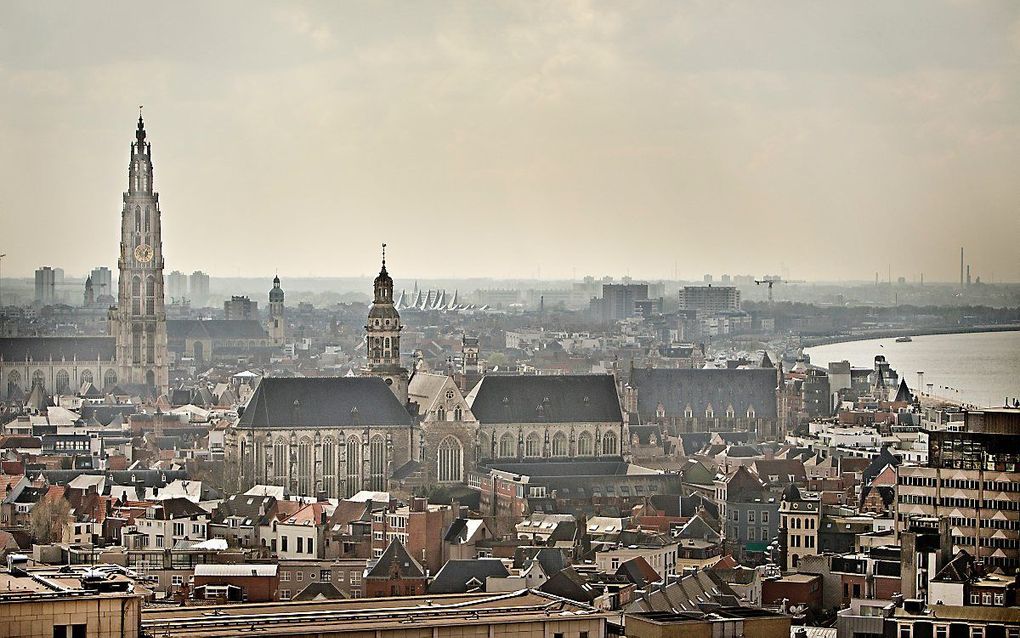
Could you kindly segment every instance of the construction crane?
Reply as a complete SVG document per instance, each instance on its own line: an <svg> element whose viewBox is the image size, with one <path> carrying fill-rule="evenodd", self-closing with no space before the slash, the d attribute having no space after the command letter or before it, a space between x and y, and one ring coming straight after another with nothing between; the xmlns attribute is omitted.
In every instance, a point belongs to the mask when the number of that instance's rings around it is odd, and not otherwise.
<svg viewBox="0 0 1020 638"><path fill-rule="evenodd" d="M773 295L773 288L774 284L787 283L804 283L804 280L785 280L778 278L769 278L761 280L755 280L755 285L767 285L768 289L768 303L772 306L774 302Z"/></svg>

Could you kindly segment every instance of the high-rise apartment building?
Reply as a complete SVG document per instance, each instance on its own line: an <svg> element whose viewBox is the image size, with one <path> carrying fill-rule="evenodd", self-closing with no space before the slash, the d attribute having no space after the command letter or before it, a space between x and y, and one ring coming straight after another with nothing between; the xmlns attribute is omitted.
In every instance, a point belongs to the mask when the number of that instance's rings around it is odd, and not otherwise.
<svg viewBox="0 0 1020 638"><path fill-rule="evenodd" d="M708 313L715 313L740 309L740 292L735 286L708 286L684 286L679 292L679 299L680 309L687 310L698 310Z"/></svg>
<svg viewBox="0 0 1020 638"><path fill-rule="evenodd" d="M209 292L210 276L201 271L194 271L190 277L189 288L190 299L193 307L202 307L206 306L209 300Z"/></svg>
<svg viewBox="0 0 1020 638"><path fill-rule="evenodd" d="M55 302L55 287L56 285L54 269L49 266L43 266L35 271L35 300L36 304L44 306L51 305Z"/></svg>
<svg viewBox="0 0 1020 638"><path fill-rule="evenodd" d="M188 298L188 278L186 274L175 270L170 273L167 277L167 292L171 304L183 304Z"/></svg>

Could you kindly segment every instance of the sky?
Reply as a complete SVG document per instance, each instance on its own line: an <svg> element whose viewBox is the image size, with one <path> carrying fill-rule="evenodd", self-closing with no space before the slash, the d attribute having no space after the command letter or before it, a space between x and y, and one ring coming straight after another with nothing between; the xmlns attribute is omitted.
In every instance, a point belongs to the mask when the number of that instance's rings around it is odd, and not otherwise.
<svg viewBox="0 0 1020 638"><path fill-rule="evenodd" d="M44 263L73 273L116 262L120 207L138 106L143 105L162 211L166 269L225 275L359 276L377 271L379 243L387 242L391 272L400 277L578 278L586 274L658 278L778 273L806 280L871 280L875 274L956 281L961 245L982 281L1020 281L1020 3L922 0L897 2L606 2L47 2L7 0L0 4L0 242L4 276L25 276Z"/></svg>

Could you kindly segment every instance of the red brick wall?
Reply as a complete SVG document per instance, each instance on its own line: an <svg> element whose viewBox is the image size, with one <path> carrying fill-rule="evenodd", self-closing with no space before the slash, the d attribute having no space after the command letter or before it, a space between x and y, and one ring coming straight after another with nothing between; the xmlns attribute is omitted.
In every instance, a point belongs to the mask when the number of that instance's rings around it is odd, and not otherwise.
<svg viewBox="0 0 1020 638"><path fill-rule="evenodd" d="M424 579L365 579L364 583L365 597L415 596L424 594L426 584Z"/></svg>

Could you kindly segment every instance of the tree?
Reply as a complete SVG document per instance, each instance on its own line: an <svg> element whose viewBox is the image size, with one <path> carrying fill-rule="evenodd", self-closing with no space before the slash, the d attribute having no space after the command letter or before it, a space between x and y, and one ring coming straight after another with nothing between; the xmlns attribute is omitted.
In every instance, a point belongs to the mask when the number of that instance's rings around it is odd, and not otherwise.
<svg viewBox="0 0 1020 638"><path fill-rule="evenodd" d="M71 508L70 503L63 497L45 499L38 503L32 510L30 516L30 531L35 544L45 544L57 542L62 540L64 526L69 517Z"/></svg>

